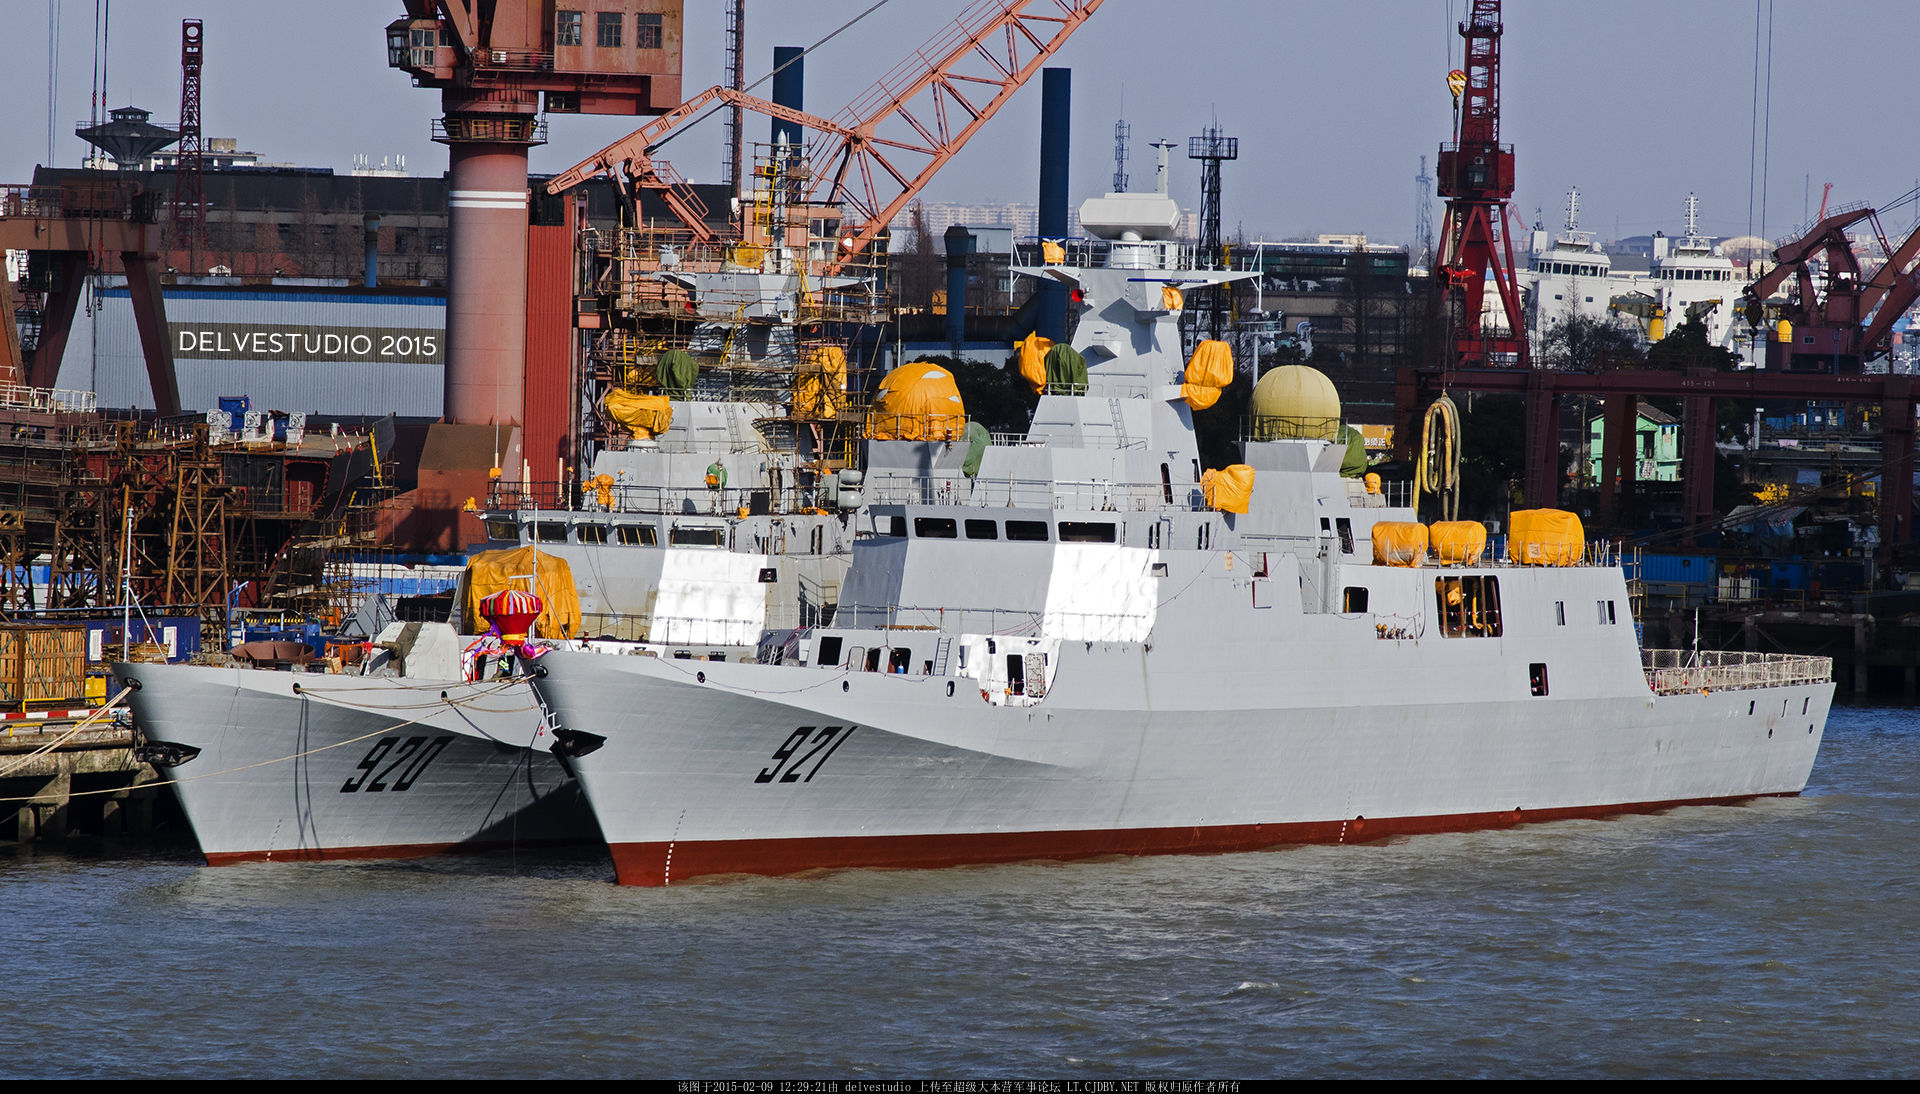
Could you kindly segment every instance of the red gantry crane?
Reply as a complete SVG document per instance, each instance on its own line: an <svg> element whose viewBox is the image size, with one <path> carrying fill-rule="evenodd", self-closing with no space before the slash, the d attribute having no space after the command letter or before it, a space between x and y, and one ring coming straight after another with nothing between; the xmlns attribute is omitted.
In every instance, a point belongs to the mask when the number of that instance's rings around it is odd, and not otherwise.
<svg viewBox="0 0 1920 1094"><path fill-rule="evenodd" d="M1821 216L1810 229L1774 250L1775 266L1745 290L1744 311L1749 322L1758 326L1765 315L1764 301L1793 281L1794 293L1780 315L1789 325L1783 333L1777 326L1766 350L1766 368L1800 372L1859 373L1863 362L1888 353L1893 324L1920 298L1920 270L1914 263L1920 256L1920 226L1897 247L1891 246L1873 207L1860 206ZM1887 260L1869 277L1864 275L1846 231L1863 222L1868 225Z"/></svg>
<svg viewBox="0 0 1920 1094"><path fill-rule="evenodd" d="M784 107L727 87L713 87L550 180L547 191L558 194L596 175L609 174L630 199L641 189L655 190L699 241L712 240L705 207L668 164L651 156L669 133L710 103L735 104L779 120L796 122L814 132L804 156L805 202L840 206L844 220L836 259L825 272L830 274L861 253L923 187L1100 6L1103 0L980 0L832 119Z"/></svg>
<svg viewBox="0 0 1920 1094"><path fill-rule="evenodd" d="M1451 78L1456 88L1455 142L1441 146L1438 161L1438 192L1447 202L1435 285L1450 312L1454 335L1447 349L1449 367L1528 366L1528 355L1511 241L1506 225L1507 203L1515 189L1513 148L1499 144L1499 57L1502 26L1499 0L1473 0L1469 19L1458 26L1465 43L1464 68ZM1483 329L1482 316L1489 273L1500 298L1507 325L1504 335Z"/></svg>
<svg viewBox="0 0 1920 1094"><path fill-rule="evenodd" d="M558 8L549 0L404 0L407 16L387 26L388 66L410 73L416 86L440 89L445 116L433 122L433 139L449 146L449 268L447 294L446 419L457 424L525 425L528 231L528 148L545 141L544 114L658 115L680 104L683 0L596 0L595 4ZM511 441L499 456L511 467L519 464Z"/></svg>

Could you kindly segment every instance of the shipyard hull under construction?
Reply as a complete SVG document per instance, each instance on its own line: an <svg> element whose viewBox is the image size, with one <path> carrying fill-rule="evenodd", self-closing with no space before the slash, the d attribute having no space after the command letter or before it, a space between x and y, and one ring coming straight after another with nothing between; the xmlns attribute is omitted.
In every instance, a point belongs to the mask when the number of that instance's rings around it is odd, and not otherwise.
<svg viewBox="0 0 1920 1094"><path fill-rule="evenodd" d="M199 666L119 664L115 674L136 688L129 700L142 735L159 752L172 754L161 770L173 784L209 865L264 860L409 857L458 850L597 842L599 836L578 787L542 746L545 721L527 686L517 682L457 683Z"/></svg>

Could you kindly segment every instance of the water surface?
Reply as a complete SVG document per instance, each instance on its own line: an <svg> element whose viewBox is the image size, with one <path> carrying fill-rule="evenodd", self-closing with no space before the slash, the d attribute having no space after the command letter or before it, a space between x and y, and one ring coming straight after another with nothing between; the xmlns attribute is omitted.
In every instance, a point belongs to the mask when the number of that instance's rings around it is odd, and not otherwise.
<svg viewBox="0 0 1920 1094"><path fill-rule="evenodd" d="M7 921L0 962L15 989L0 1076L453 1077L1202 1078L1281 1076L1883 1076L1920 1074L1920 884L1920 715L1904 709L1836 709L1806 796L1634 817L1243 854L744 879L663 889L618 888L604 854L204 868L193 851L76 841L67 850L0 849L0 890Z"/></svg>

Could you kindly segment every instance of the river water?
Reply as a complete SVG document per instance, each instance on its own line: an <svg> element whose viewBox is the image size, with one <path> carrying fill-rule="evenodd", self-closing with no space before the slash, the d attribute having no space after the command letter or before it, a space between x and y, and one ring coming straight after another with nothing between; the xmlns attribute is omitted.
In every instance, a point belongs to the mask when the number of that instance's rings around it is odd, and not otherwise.
<svg viewBox="0 0 1920 1094"><path fill-rule="evenodd" d="M908 1078L1216 1079L1273 1076L1883 1076L1920 1074L1920 714L1907 709L1836 709L1805 796L1633 817L1258 853L752 879L648 890L616 887L604 855L202 868L193 850L77 842L63 850L0 849L1 962L14 1000L0 1036L0 1076Z"/></svg>

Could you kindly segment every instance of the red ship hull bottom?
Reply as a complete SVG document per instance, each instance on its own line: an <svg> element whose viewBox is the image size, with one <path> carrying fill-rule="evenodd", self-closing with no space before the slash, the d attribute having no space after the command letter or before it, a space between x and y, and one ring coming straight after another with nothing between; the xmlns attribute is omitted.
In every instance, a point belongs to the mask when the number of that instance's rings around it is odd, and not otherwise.
<svg viewBox="0 0 1920 1094"><path fill-rule="evenodd" d="M1289 845L1362 843L1396 836L1508 828L1523 824L1659 812L1686 806L1735 804L1761 797L1797 797L1792 793L1459 814L1286 823L1104 830L928 834L620 843L609 845L620 884L658 887L710 875L737 874L773 876L835 868L927 868L1033 860L1066 860L1112 855L1242 853Z"/></svg>

